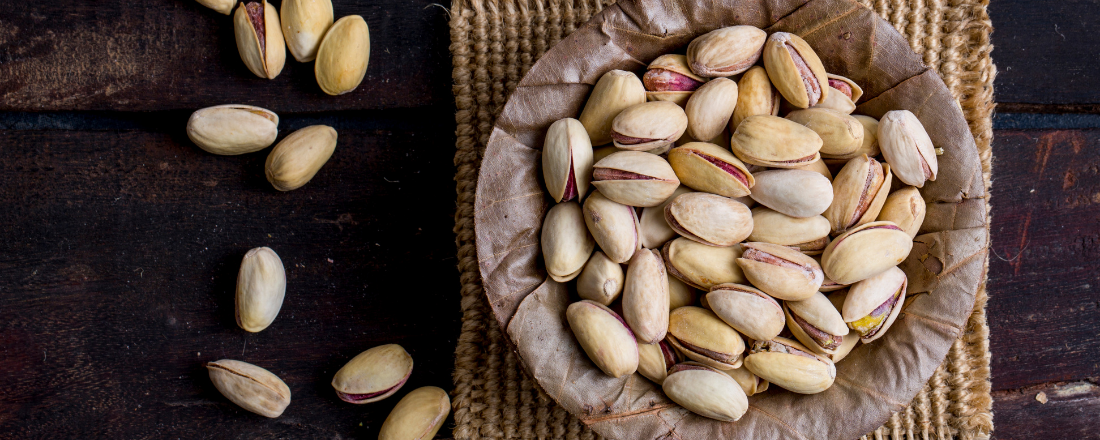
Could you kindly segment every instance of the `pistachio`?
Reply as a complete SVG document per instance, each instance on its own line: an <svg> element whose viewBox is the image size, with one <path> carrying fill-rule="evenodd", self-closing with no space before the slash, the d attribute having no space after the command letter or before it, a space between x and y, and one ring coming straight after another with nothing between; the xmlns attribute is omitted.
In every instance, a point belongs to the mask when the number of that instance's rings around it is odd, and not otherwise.
<svg viewBox="0 0 1100 440"><path fill-rule="evenodd" d="M229 15L236 4L236 0L197 0L199 3L224 15Z"/></svg>
<svg viewBox="0 0 1100 440"><path fill-rule="evenodd" d="M688 101L694 92L692 91L660 91L656 92L648 91L645 94L647 102L653 102L660 101L671 102L683 108L685 107Z"/></svg>
<svg viewBox="0 0 1100 440"><path fill-rule="evenodd" d="M611 131L612 122L622 110L634 105L646 102L646 94L643 84L634 73L618 70L613 70L603 74L594 87L583 110L578 118L584 126L593 145L602 145L612 142Z"/></svg>
<svg viewBox="0 0 1100 440"><path fill-rule="evenodd" d="M670 165L663 158L649 153L634 151L621 151L612 154L594 164L592 176L592 184L609 199L628 206L649 207L656 206L669 198L680 183Z"/></svg>
<svg viewBox="0 0 1100 440"><path fill-rule="evenodd" d="M773 244L756 242L748 242L741 245L745 250L737 262L750 282L764 292L773 297L789 301L796 301L808 298L817 292L823 281L824 276L820 265L810 257L790 248Z"/></svg>
<svg viewBox="0 0 1100 440"><path fill-rule="evenodd" d="M803 394L814 394L827 390L833 383L836 376L835 364L825 356L815 354L797 342L784 338L777 338L767 341L756 341L745 360L745 365L752 373L773 384L793 392Z"/></svg>
<svg viewBox="0 0 1100 440"><path fill-rule="evenodd" d="M308 183L328 160L333 153L337 143L337 132L331 127L323 125L315 125L303 128L291 134L278 143L271 151L266 161L265 172L268 181L279 191L290 191L301 187Z"/></svg>
<svg viewBox="0 0 1100 440"><path fill-rule="evenodd" d="M832 280L826 275L823 280L822 285L819 289L820 292L832 292L840 290L845 288L849 286L848 284L841 284L836 282ZM818 261L820 265L820 260L818 260Z"/></svg>
<svg viewBox="0 0 1100 440"><path fill-rule="evenodd" d="M840 284L851 284L871 277L899 264L907 257L913 246L911 238L895 224L887 221L877 221L858 226L835 238L823 252L821 266L828 277Z"/></svg>
<svg viewBox="0 0 1100 440"><path fill-rule="evenodd" d="M736 129L731 140L732 152L745 163L773 168L798 168L819 159L822 140L820 136L812 130L796 122L770 115L753 115L745 118Z"/></svg>
<svg viewBox="0 0 1100 440"><path fill-rule="evenodd" d="M850 332L843 340L842 344L831 354L825 356L835 363L838 363L849 355L856 345L861 341L856 332ZM827 297L835 309L839 310L843 310L843 305L848 294L848 290L843 290L831 294Z"/></svg>
<svg viewBox="0 0 1100 440"><path fill-rule="evenodd" d="M565 118L553 123L548 129L542 151L542 162L545 185L556 202L569 201L587 194L593 163L593 147L583 126L577 119Z"/></svg>
<svg viewBox="0 0 1100 440"><path fill-rule="evenodd" d="M863 145L864 130L860 122L855 118L847 114L828 108L811 108L790 112L786 118L803 125L817 133L823 142L820 152L822 156L841 156L849 154Z"/></svg>
<svg viewBox="0 0 1100 440"><path fill-rule="evenodd" d="M316 57L318 48L322 39L334 22L334 15L331 0L283 0L280 9L282 29L289 50L296 60L303 62L313 61Z"/></svg>
<svg viewBox="0 0 1100 440"><path fill-rule="evenodd" d="M625 277L621 265L611 260L601 251L597 250L591 256L577 279L577 291L580 298L594 301L606 306L611 304L623 291Z"/></svg>
<svg viewBox="0 0 1100 440"><path fill-rule="evenodd" d="M615 146L621 149L635 151L646 151L669 146L684 133L688 125L688 119L683 108L671 102L655 101L636 104L621 111L614 119L611 125L611 135Z"/></svg>
<svg viewBox="0 0 1100 440"><path fill-rule="evenodd" d="M767 35L764 31L753 26L741 25L717 29L694 39L688 46L686 54L688 64L693 72L702 77L728 77L744 72L754 65L761 56Z"/></svg>
<svg viewBox="0 0 1100 440"><path fill-rule="evenodd" d="M816 255L821 253L828 244L830 228L828 220L821 215L802 218L792 217L778 212L766 207L757 207L752 210L753 224L753 232L748 236L748 241L769 243L796 248L806 255Z"/></svg>
<svg viewBox="0 0 1100 440"><path fill-rule="evenodd" d="M662 249L663 258L666 263L668 273L689 285L702 290L708 290L715 285L725 283L743 283L747 281L740 267L736 264L736 260L742 255L741 245L726 247L715 247L706 245L681 237L666 243Z"/></svg>
<svg viewBox="0 0 1100 440"><path fill-rule="evenodd" d="M743 163L727 150L715 144L700 142L692 142L670 150L667 160L681 182L694 189L728 197L742 197L748 195L756 180Z"/></svg>
<svg viewBox="0 0 1100 440"><path fill-rule="evenodd" d="M849 291L843 305L843 319L852 330L859 333L863 343L869 343L881 337L897 318L904 303L907 286L907 276L902 270L896 267L892 267L882 272L854 284Z"/></svg>
<svg viewBox="0 0 1100 440"><path fill-rule="evenodd" d="M803 170L815 172L821 175L830 181L834 179L831 171L828 166L824 160L817 160L801 166L791 169Z"/></svg>
<svg viewBox="0 0 1100 440"><path fill-rule="evenodd" d="M567 320L578 342L590 358L605 374L616 378L632 374L638 369L639 363L638 347L633 334L621 317L609 308L593 301L583 300L572 304L566 310Z"/></svg>
<svg viewBox="0 0 1100 440"><path fill-rule="evenodd" d="M235 298L235 312L237 325L248 332L259 332L268 327L278 315L285 297L286 279L283 265L277 254L268 247L253 248L245 254L238 274Z"/></svg>
<svg viewBox="0 0 1100 440"><path fill-rule="evenodd" d="M884 157L891 166L899 179L906 184L919 188L923 187L925 181L935 181L938 171L938 159L933 144L924 127L912 112L905 110L894 110L886 113L879 122L878 131L878 140Z"/></svg>
<svg viewBox="0 0 1100 440"><path fill-rule="evenodd" d="M595 246L595 241L587 229L580 205L576 202L565 202L554 206L548 211L543 223L541 234L541 246L546 269L551 278L559 282L566 282L575 278L579 275L592 252Z"/></svg>
<svg viewBox="0 0 1100 440"><path fill-rule="evenodd" d="M639 232L642 246L649 249L659 249L663 244L677 236L676 232L672 230L665 219L664 208L678 196L684 194L692 192L691 188L681 185L674 192L670 197L659 205L642 209L639 219Z"/></svg>
<svg viewBox="0 0 1100 440"><path fill-rule="evenodd" d="M807 347L816 353L828 356L835 353L843 344L844 340L850 332L840 314L825 295L816 291L812 296L804 300L798 301L786 301L783 306L787 324L794 336Z"/></svg>
<svg viewBox="0 0 1100 440"><path fill-rule="evenodd" d="M743 365L741 368L723 371L737 382L748 397L766 391L769 386L769 382L765 381L746 369Z"/></svg>
<svg viewBox="0 0 1100 440"><path fill-rule="evenodd" d="M901 189L890 194L886 199L878 216L878 221L889 221L894 223L912 238L916 236L925 219L926 211L926 203L916 188L910 186Z"/></svg>
<svg viewBox="0 0 1100 440"><path fill-rule="evenodd" d="M205 108L195 111L188 120L186 131L189 138L198 146L209 153L221 155L236 155L249 153L261 150L271 145L277 137L279 118L274 112L258 107L243 105L229 104Z"/></svg>
<svg viewBox="0 0 1100 440"><path fill-rule="evenodd" d="M705 83L706 79L694 74L687 65L687 56L676 54L667 54L659 57L649 64L647 72L643 75L642 80L646 90L652 92L693 92Z"/></svg>
<svg viewBox="0 0 1100 440"><path fill-rule="evenodd" d="M878 120L869 116L861 115L852 115L863 127L864 135L863 142L859 148L849 154L837 156L822 155L825 162L831 165L836 164L842 165L850 160L863 155L870 157L875 157L881 154L877 134L879 124Z"/></svg>
<svg viewBox="0 0 1100 440"><path fill-rule="evenodd" d="M330 95L342 95L355 90L361 83L367 70L370 54L370 42L369 27L363 18L357 14L340 18L328 30L317 49L314 71L317 83L324 92Z"/></svg>
<svg viewBox="0 0 1100 440"><path fill-rule="evenodd" d="M783 309L777 301L759 290L749 286L731 283L715 285L706 296L708 307L721 319L735 329L751 339L758 340L769 340L775 338L783 330L784 324Z"/></svg>
<svg viewBox="0 0 1100 440"><path fill-rule="evenodd" d="M669 294L670 302L669 307L670 311L682 307L694 304L696 300L696 289L688 285L676 278L671 276L667 276L669 284Z"/></svg>
<svg viewBox="0 0 1100 440"><path fill-rule="evenodd" d="M752 221L751 212L744 204L722 196L702 192L680 195L665 207L665 218L670 227L681 235L695 241L712 246L732 246L745 239L752 232Z"/></svg>
<svg viewBox="0 0 1100 440"><path fill-rule="evenodd" d="M756 181L750 196L759 203L789 216L802 218L818 216L827 210L834 199L833 186L829 180L820 174L812 171L790 169L760 171L754 174Z"/></svg>
<svg viewBox="0 0 1100 440"><path fill-rule="evenodd" d="M375 402L391 396L403 386L411 375L413 367L413 358L398 344L387 344L370 348L356 356L336 372L331 383L338 397L345 402L360 404Z"/></svg>
<svg viewBox="0 0 1100 440"><path fill-rule="evenodd" d="M720 370L726 370L740 367L745 346L740 335L711 311L700 307L686 306L672 311L669 316L668 327L668 342L688 358Z"/></svg>
<svg viewBox="0 0 1100 440"><path fill-rule="evenodd" d="M285 62L285 45L283 36L280 26L279 17L274 6L268 4L267 0L253 1L247 0L241 3L234 14L234 30L236 42L240 56L250 71L260 78L273 79L281 73Z"/></svg>
<svg viewBox="0 0 1100 440"><path fill-rule="evenodd" d="M627 262L641 246L639 238L639 222L634 208L617 203L607 198L598 191L594 191L585 201L583 207L583 213L586 225L596 242L612 261L619 263Z"/></svg>
<svg viewBox="0 0 1100 440"><path fill-rule="evenodd" d="M447 392L438 387L426 386L414 390L402 398L388 415L382 425L377 440L428 440L433 439L438 431L444 423L450 411L451 402Z"/></svg>
<svg viewBox="0 0 1100 440"><path fill-rule="evenodd" d="M838 235L854 227L874 221L878 217L889 192L892 178L891 167L887 164L881 164L876 160L863 155L849 161L838 174L832 185L834 196L832 203L823 215L828 219L833 233Z"/></svg>
<svg viewBox="0 0 1100 440"><path fill-rule="evenodd" d="M764 68L760 66L754 66L744 73L738 83L738 93L736 106L729 125L730 131L735 131L742 121L749 116L761 115L778 116L780 104L780 94L773 87Z"/></svg>
<svg viewBox="0 0 1100 440"><path fill-rule="evenodd" d="M638 372L645 377L658 384L662 384L667 376L668 370L673 366L680 362L681 358L679 354L665 339L655 344L646 344L638 343L639 359Z"/></svg>
<svg viewBox="0 0 1100 440"><path fill-rule="evenodd" d="M662 390L670 399L692 412L701 416L721 421L730 422L737 421L747 412L748 404L746 394L741 387L733 378L719 370L695 362L686 362L672 367L663 383Z"/></svg>
<svg viewBox="0 0 1100 440"><path fill-rule="evenodd" d="M828 82L828 93L819 103L811 108L829 108L847 114L851 114L856 108L855 102L859 100L863 93L862 89L853 81L847 78L837 75L831 74L827 74Z"/></svg>
<svg viewBox="0 0 1100 440"><path fill-rule="evenodd" d="M640 343L652 344L664 339L669 325L669 285L664 264L659 252L647 249L639 251L631 258L627 268L622 304L624 317L627 323L634 332L637 339Z"/></svg>
<svg viewBox="0 0 1100 440"><path fill-rule="evenodd" d="M798 108L812 107L828 97L828 79L824 68L817 54L801 37L787 32L777 32L770 35L765 45L763 56L765 68L772 83L789 103Z"/></svg>
<svg viewBox="0 0 1100 440"><path fill-rule="evenodd" d="M696 139L711 139L719 135L727 126L737 104L738 86L736 82L727 78L716 78L699 87L689 99L684 109L688 121L687 134Z"/></svg>
<svg viewBox="0 0 1100 440"><path fill-rule="evenodd" d="M270 418L276 418L280 416L291 401L291 393L289 387L274 374L263 368L247 363L235 360L224 359L206 363L210 378L219 392L235 404L248 411Z"/></svg>

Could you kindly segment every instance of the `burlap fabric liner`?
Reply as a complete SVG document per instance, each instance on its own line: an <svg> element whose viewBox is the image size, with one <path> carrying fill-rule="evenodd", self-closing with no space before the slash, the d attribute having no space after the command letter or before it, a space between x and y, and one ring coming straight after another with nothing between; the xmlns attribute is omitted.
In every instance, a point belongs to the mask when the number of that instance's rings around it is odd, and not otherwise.
<svg viewBox="0 0 1100 440"><path fill-rule="evenodd" d="M694 10L691 5L671 5L680 10L672 14L657 3L628 3L600 15L610 25L585 27L579 32L598 42L572 37L573 50L556 51L541 66L554 66L524 80L515 101L498 123L505 128L495 139L508 148L485 148L494 119L518 81L539 55L604 5L587 3L454 3L451 23L458 130L458 209L456 229L462 275L464 320L456 360L455 418L457 438L591 438L590 426L615 438L651 438L672 432L685 438L754 437L851 438L887 422L869 435L876 437L966 438L987 437L991 430L984 278L988 188L992 66L989 60L989 24L984 4L970 2L914 8L902 2L871 5L908 37L908 42L924 59L894 57L907 41L868 12L846 2L820 0L804 4L740 2L735 12L717 4ZM765 28L798 32L823 54L829 70L855 76L870 97L859 111L877 116L891 108L911 108L933 131L933 141L949 150L941 159L940 179L923 190L930 204L929 220L905 269L911 276L914 295L889 337L859 349L839 367L837 385L826 394L796 399L787 393L769 393L753 401L753 408L739 424L721 426L699 419L671 406L645 379L612 380L601 376L577 351L560 318L566 295L556 284L542 284L544 275L519 262L538 253L538 222L546 207L535 171L536 155L547 121L576 114L585 94L600 73L614 66L635 69L666 47L678 47L715 24L707 20L749 23ZM505 323L518 308L522 325L513 322L509 332L545 388L570 411L582 417L583 424L557 406L529 379L494 319L494 308ZM487 167L478 203L479 227L507 214L510 221L493 223L493 231L477 243L476 261L472 220L478 168L483 154L507 166ZM579 66L572 54L583 49L602 61ZM487 306L479 277L479 260L493 306ZM947 88L918 62L922 61L943 75ZM671 23L670 16L693 17L682 23ZM808 410L786 410L788 403ZM830 412L844 417L824 420ZM520 304L531 290L536 296Z"/></svg>

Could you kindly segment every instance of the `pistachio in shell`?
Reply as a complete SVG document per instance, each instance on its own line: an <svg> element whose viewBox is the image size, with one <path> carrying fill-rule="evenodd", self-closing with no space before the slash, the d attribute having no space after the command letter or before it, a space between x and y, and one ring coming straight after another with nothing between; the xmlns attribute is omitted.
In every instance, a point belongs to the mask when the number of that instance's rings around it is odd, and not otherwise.
<svg viewBox="0 0 1100 440"><path fill-rule="evenodd" d="M737 104L738 86L736 82L727 78L716 78L699 87L688 100L684 109L688 122L686 134L696 139L712 139L719 135L727 126Z"/></svg>
<svg viewBox="0 0 1100 440"><path fill-rule="evenodd" d="M201 4L224 15L229 15L237 2L236 0L196 0Z"/></svg>
<svg viewBox="0 0 1100 440"><path fill-rule="evenodd" d="M710 310L693 306L686 306L672 311L669 316L668 327L668 342L685 356L690 359L720 370L726 370L740 367L745 349L744 341L738 333Z"/></svg>
<svg viewBox="0 0 1100 440"><path fill-rule="evenodd" d="M824 160L817 160L796 168L791 168L794 169L803 170L815 172L820 174L831 182L833 180L833 176L831 171L827 165Z"/></svg>
<svg viewBox="0 0 1100 440"><path fill-rule="evenodd" d="M639 361L638 345L631 330L619 315L605 306L589 300L583 300L567 306L566 316L568 323L578 342L591 360L607 375L617 378L632 374L638 369Z"/></svg>
<svg viewBox="0 0 1100 440"><path fill-rule="evenodd" d="M241 2L234 14L234 34L240 56L250 71L260 78L273 79L281 73L285 63L285 45L278 14L274 6L270 5L266 0L254 1L246 1Z"/></svg>
<svg viewBox="0 0 1100 440"><path fill-rule="evenodd" d="M316 57L318 48L322 39L334 22L334 14L331 0L283 0L280 7L281 24L287 47L296 60L303 62L313 61Z"/></svg>
<svg viewBox="0 0 1100 440"><path fill-rule="evenodd" d="M665 207L665 218L670 227L679 234L692 240L712 246L732 246L744 240L751 232L753 227L751 211L743 204L734 200L714 194L695 192L679 196Z"/></svg>
<svg viewBox="0 0 1100 440"><path fill-rule="evenodd" d="M553 123L548 129L542 151L542 162L544 179L547 189L556 202L569 201L587 194L594 162L592 145L582 124L577 119L565 118Z"/></svg>
<svg viewBox="0 0 1100 440"><path fill-rule="evenodd" d="M837 237L826 248L821 259L822 269L829 278L840 284L852 284L878 274L901 263L909 254L913 245L912 239L896 225L887 221L876 221L856 227Z"/></svg>
<svg viewBox="0 0 1100 440"><path fill-rule="evenodd" d="M796 122L770 115L753 115L745 118L737 127L731 138L731 149L738 158L748 164L777 168L798 168L820 159L822 140L820 136L812 130Z"/></svg>
<svg viewBox="0 0 1100 440"><path fill-rule="evenodd" d="M695 38L688 46L686 53L687 62L692 71L703 77L728 77L744 72L754 65L761 56L767 36L766 32L753 26L739 25L717 29Z"/></svg>
<svg viewBox="0 0 1100 440"><path fill-rule="evenodd" d="M926 181L935 181L938 171L938 160L934 146L924 127L914 114L907 110L895 110L886 113L879 122L877 137L885 160L890 164L898 178L905 184L921 188Z"/></svg>
<svg viewBox="0 0 1100 440"><path fill-rule="evenodd" d="M607 198L599 191L595 191L584 201L583 210L585 224L599 246L610 259L617 263L626 263L641 246L639 235L639 222L634 208L615 202Z"/></svg>
<svg viewBox="0 0 1100 440"><path fill-rule="evenodd" d="M737 261L746 277L754 286L773 297L789 301L795 301L807 299L819 290L824 277L821 267L814 259L788 247L759 242L748 242L740 245L745 251Z"/></svg>
<svg viewBox="0 0 1100 440"><path fill-rule="evenodd" d="M291 393L289 388L279 377L267 370L258 366L240 361L227 359L205 363L210 378L219 392L235 404L248 411L270 418L276 418L280 416L291 401Z"/></svg>
<svg viewBox="0 0 1100 440"><path fill-rule="evenodd" d="M696 90L705 83L706 79L694 74L689 68L686 55L674 54L667 54L659 57L650 63L642 79L643 84L646 90L652 92L690 92Z"/></svg>
<svg viewBox="0 0 1100 440"><path fill-rule="evenodd" d="M637 339L640 343L652 344L664 339L669 325L669 287L666 270L661 256L658 251L645 249L637 252L630 261L627 267L622 305L625 321L634 332Z"/></svg>
<svg viewBox="0 0 1100 440"><path fill-rule="evenodd" d="M576 278L581 272L593 251L595 244L593 237L588 231L580 205L574 201L557 204L548 211L543 223L541 234L541 246L546 269L551 278L559 282L565 282Z"/></svg>
<svg viewBox="0 0 1100 440"><path fill-rule="evenodd" d="M843 344L844 340L849 335L849 330L840 313L823 293L817 292L805 300L784 302L784 310L787 324L794 336L807 347L816 353L828 356L835 353Z"/></svg>
<svg viewBox="0 0 1100 440"><path fill-rule="evenodd" d="M673 276L667 276L669 283L669 307L670 311L678 308L695 304L696 300L696 289L686 284Z"/></svg>
<svg viewBox="0 0 1100 440"><path fill-rule="evenodd" d="M851 115L827 108L811 108L793 111L786 116L786 118L803 125L817 133L823 142L820 153L823 157L848 155L858 149L863 145L864 129L861 123Z"/></svg>
<svg viewBox="0 0 1100 440"><path fill-rule="evenodd" d="M639 230L642 246L649 249L659 249L666 242L678 236L676 232L672 230L665 219L664 208L678 196L684 194L692 192L687 186L680 185L669 198L660 204L653 207L643 208L639 217Z"/></svg>
<svg viewBox="0 0 1100 440"><path fill-rule="evenodd" d="M765 381L749 371L745 366L736 369L723 371L738 383L747 396L752 396L756 394L761 393L767 390L769 386L769 382Z"/></svg>
<svg viewBox="0 0 1100 440"><path fill-rule="evenodd" d="M714 286L706 296L708 307L720 318L729 325L746 336L754 340L768 340L777 337L784 328L784 320L783 309L777 301L761 291L750 286L732 283L727 283Z"/></svg>
<svg viewBox="0 0 1100 440"><path fill-rule="evenodd" d="M859 344L860 340L858 333L851 331L844 339L840 347L835 350L833 354L828 354L825 356L835 363L838 363L848 356L855 347ZM848 292L847 288L845 290L833 292L828 295L828 298L836 310L843 310L843 305L846 299Z"/></svg>
<svg viewBox="0 0 1100 440"><path fill-rule="evenodd" d="M837 156L822 155L823 161L830 165L843 165L849 160L865 155L869 157L878 157L881 153L877 136L879 121L872 117L864 115L852 115L863 127L864 133L863 142L859 148L849 154Z"/></svg>
<svg viewBox="0 0 1100 440"><path fill-rule="evenodd" d="M816 255L821 253L829 243L830 226L828 220L821 215L802 218L788 216L766 207L757 207L752 209L753 223L753 232L748 236L748 241L769 243L796 248L801 252L808 255Z"/></svg>
<svg viewBox="0 0 1100 440"><path fill-rule="evenodd" d="M833 233L838 235L854 227L874 221L878 217L889 192L892 178L891 167L887 164L881 164L876 160L864 155L849 161L837 175L832 184L834 196L831 204L824 214L828 220Z"/></svg>
<svg viewBox="0 0 1100 440"><path fill-rule="evenodd" d="M858 282L850 288L843 306L843 319L851 329L859 334L863 343L869 343L881 337L889 328L897 318L904 303L907 286L907 277L903 270L896 267L892 267L879 274Z"/></svg>
<svg viewBox="0 0 1100 440"><path fill-rule="evenodd" d="M284 267L278 255L269 247L258 247L248 251L243 258L238 275L235 296L235 315L238 326L249 332L259 332L267 328L275 319L281 309L285 295L286 279Z"/></svg>
<svg viewBox="0 0 1100 440"><path fill-rule="evenodd" d="M829 108L846 114L850 114L856 109L856 104L864 92L854 81L842 76L831 74L827 74L828 80L828 92L825 98L816 105L810 108Z"/></svg>
<svg viewBox="0 0 1100 440"><path fill-rule="evenodd" d="M646 92L642 82L634 73L621 70L611 70L600 77L593 89L578 119L584 126L593 145L602 145L612 142L611 131L612 122L623 110L634 105L646 102Z"/></svg>
<svg viewBox="0 0 1100 440"><path fill-rule="evenodd" d="M681 237L666 243L662 249L662 255L665 262L668 274L674 276L690 286L703 290L709 291L714 285L725 283L746 283L746 278L736 261L742 254L742 246L719 247L709 246Z"/></svg>
<svg viewBox="0 0 1100 440"><path fill-rule="evenodd" d="M646 102L652 102L661 101L674 103L683 109L694 92L692 91L645 91Z"/></svg>
<svg viewBox="0 0 1100 440"><path fill-rule="evenodd" d="M819 291L824 292L834 292L848 287L848 284L841 284L836 282L831 279L826 275L823 280L822 285L819 289ZM818 261L820 265L820 260L818 257ZM820 257L820 255L817 256Z"/></svg>
<svg viewBox="0 0 1100 440"><path fill-rule="evenodd" d="M593 167L592 184L609 199L628 206L651 207L660 204L669 198L680 184L669 163L659 156L639 151L618 151L595 163Z"/></svg>
<svg viewBox="0 0 1100 440"><path fill-rule="evenodd" d="M447 392L440 388L431 386L426 386L414 390L403 397L391 411L380 428L378 440L428 440L433 439L446 420L450 412L451 402Z"/></svg>
<svg viewBox="0 0 1100 440"><path fill-rule="evenodd" d="M273 111L254 106L229 104L205 108L195 111L189 118L186 129L188 137L203 150L216 155L236 155L249 153L261 150L271 145L277 139L279 118Z"/></svg>
<svg viewBox="0 0 1100 440"><path fill-rule="evenodd" d="M816 105L827 97L829 91L827 74L819 57L804 39L797 35L785 32L775 32L768 37L763 54L765 68L772 83L790 104L798 108L807 108Z"/></svg>
<svg viewBox="0 0 1100 440"><path fill-rule="evenodd" d="M728 197L742 197L750 194L751 189L755 184L755 179L743 162L727 150L715 144L702 142L691 142L670 150L668 157L668 161L682 184L697 190Z"/></svg>
<svg viewBox="0 0 1100 440"><path fill-rule="evenodd" d="M777 116L780 108L780 94L772 85L764 68L760 66L754 66L744 73L738 83L738 93L736 106L731 118L729 128L731 132L735 131L742 121L749 116L762 115Z"/></svg>
<svg viewBox="0 0 1100 440"><path fill-rule="evenodd" d="M334 23L327 32L318 47L314 69L316 80L322 91L330 95L342 95L355 90L363 80L368 67L370 52L370 41L369 28L365 20L360 15L349 15L341 18Z"/></svg>
<svg viewBox="0 0 1100 440"><path fill-rule="evenodd" d="M716 369L694 362L685 362L672 367L663 383L662 389L666 396L686 409L701 416L725 422L733 422L738 420L748 411L748 402L746 394L738 383L730 376Z"/></svg>
<svg viewBox="0 0 1100 440"><path fill-rule="evenodd" d="M398 344L387 344L368 349L353 358L334 375L332 385L340 399L348 403L361 404L375 402L386 398L397 392L406 382L412 373L414 359Z"/></svg>
<svg viewBox="0 0 1100 440"><path fill-rule="evenodd" d="M814 353L804 346L792 340L779 337L772 340L754 342L744 362L749 371L770 383L799 394L815 394L827 390L835 382L836 372L835 364L826 357Z"/></svg>
<svg viewBox="0 0 1100 440"><path fill-rule="evenodd" d="M658 384L662 384L667 376L668 370L681 361L681 356L665 339L655 344L646 344L638 343L639 357L639 361L638 372L645 377Z"/></svg>
<svg viewBox="0 0 1100 440"><path fill-rule="evenodd" d="M763 171L754 173L755 184L750 195L755 201L774 210L790 216L802 218L818 216L827 210L834 199L833 184L821 174L811 171L792 169L780 169Z"/></svg>
<svg viewBox="0 0 1100 440"><path fill-rule="evenodd" d="M611 125L611 135L615 146L621 149L635 151L648 151L659 148L670 146L683 135L688 126L688 118L684 109L672 102L658 101L652 101L633 105L621 111L614 119Z"/></svg>
<svg viewBox="0 0 1100 440"><path fill-rule="evenodd" d="M280 191L290 191L300 188L309 182L330 158L336 148L338 136L336 130L329 126L323 125L315 125L300 129L289 135L281 141L271 150L265 163L265 176L274 188Z"/></svg>
<svg viewBox="0 0 1100 440"><path fill-rule="evenodd" d="M926 216L926 203L918 190L914 187L909 186L891 193L886 199L878 216L878 221L889 221L894 223L912 238L916 236Z"/></svg>
<svg viewBox="0 0 1100 440"><path fill-rule="evenodd" d="M580 298L594 301L606 306L611 304L622 292L625 280L624 272L621 265L611 260L601 251L597 250L591 256L577 279L577 291Z"/></svg>

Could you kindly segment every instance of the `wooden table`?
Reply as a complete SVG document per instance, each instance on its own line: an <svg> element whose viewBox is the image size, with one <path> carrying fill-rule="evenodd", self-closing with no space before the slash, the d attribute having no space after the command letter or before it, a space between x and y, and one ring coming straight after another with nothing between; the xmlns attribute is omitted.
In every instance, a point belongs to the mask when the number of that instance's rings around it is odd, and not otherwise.
<svg viewBox="0 0 1100 440"><path fill-rule="evenodd" d="M0 334L0 438L372 438L397 399L357 407L337 400L329 383L334 372L356 353L381 343L402 343L417 361L407 389L431 384L448 389L460 322L454 241L453 123L447 11L431 1L335 1L337 16L363 14L372 29L372 63L360 90L341 97L327 97L316 87L310 66L290 61L276 80L256 79L237 57L230 20L189 0L134 2L104 0L93 2L16 2L0 16ZM989 302L996 438L1096 438L1100 418L1100 220L1100 117L1099 37L1091 29L1096 5L1090 0L1040 3L1000 0L990 7L996 28L994 57L999 67L993 226ZM313 124L334 125L340 136L336 153L311 183L290 193L275 192L262 176L266 152L219 158L195 148L183 132L192 110L222 103L252 103L280 113L282 133ZM278 320L260 334L246 334L233 323L233 289L241 255L255 246L271 246L287 265L288 295ZM294 402L280 419L267 420L241 410L217 394L202 363L223 358L245 360L275 372L291 386Z"/></svg>

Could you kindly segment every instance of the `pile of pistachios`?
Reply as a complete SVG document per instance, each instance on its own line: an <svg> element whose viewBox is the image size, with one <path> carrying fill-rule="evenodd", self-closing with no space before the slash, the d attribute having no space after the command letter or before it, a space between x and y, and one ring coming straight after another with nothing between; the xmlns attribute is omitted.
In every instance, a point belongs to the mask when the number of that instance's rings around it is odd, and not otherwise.
<svg viewBox="0 0 1100 440"><path fill-rule="evenodd" d="M596 83L579 117L555 121L547 130L541 156L545 185L554 202L542 225L541 246L546 271L555 282L573 281L580 300L567 307L566 319L580 346L603 373L616 378L637 372L660 385L670 399L696 414L723 421L736 421L748 410L747 396L766 391L770 384L801 394L821 393L835 382L836 366L859 343L869 344L884 335L900 313L906 296L907 276L898 266L908 255L925 216L925 203L917 189L937 176L937 150L917 117L905 108L888 112L880 119L852 114L863 92L853 80L827 73L817 54L800 36L782 32L768 33L751 26L731 26L695 38L683 54L666 54L652 61L644 75L618 70L607 72Z"/></svg>

